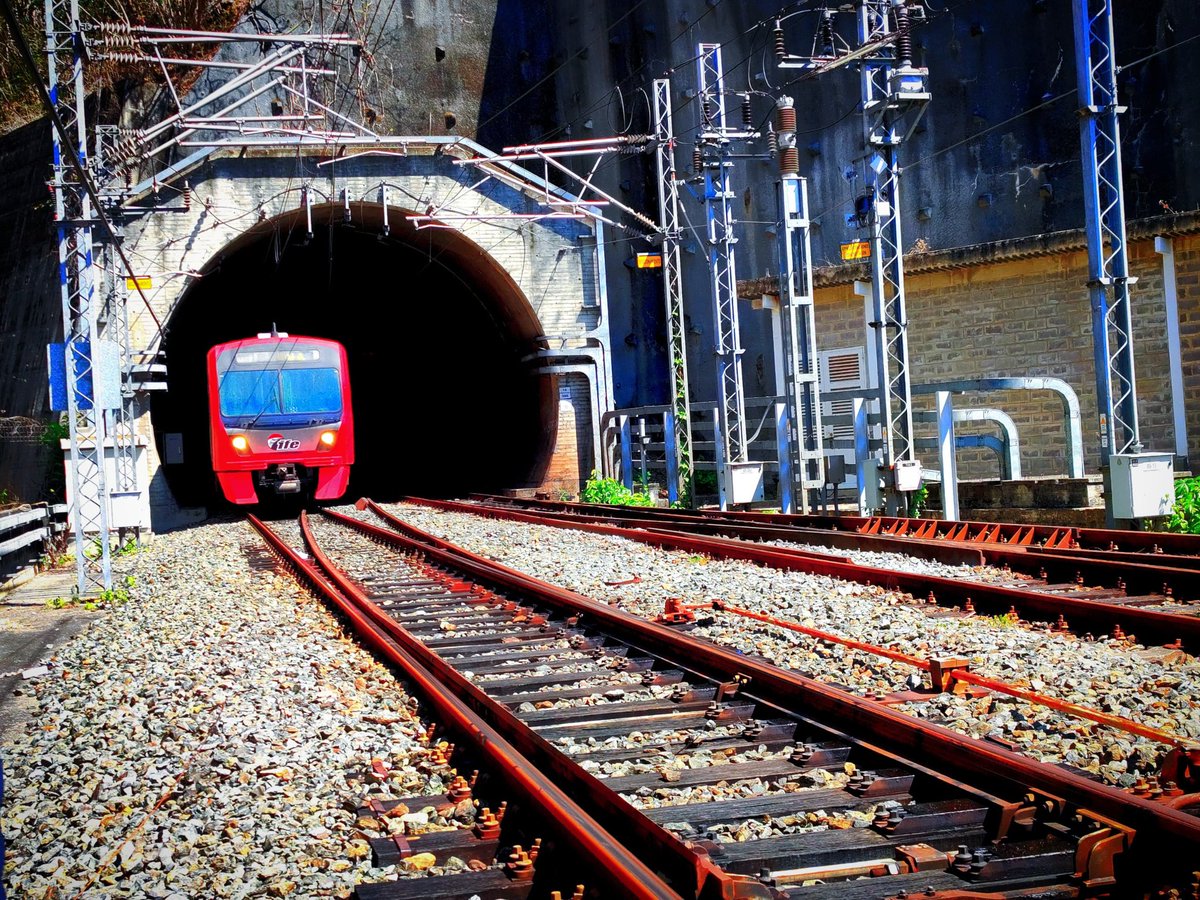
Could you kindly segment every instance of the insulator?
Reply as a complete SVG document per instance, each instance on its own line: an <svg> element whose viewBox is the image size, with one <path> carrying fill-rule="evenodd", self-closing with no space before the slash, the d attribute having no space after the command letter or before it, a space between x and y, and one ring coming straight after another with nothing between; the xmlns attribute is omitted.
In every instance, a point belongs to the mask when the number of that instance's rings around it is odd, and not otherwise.
<svg viewBox="0 0 1200 900"><path fill-rule="evenodd" d="M750 95L742 95L741 106L743 130L749 131L753 130L753 118Z"/></svg>
<svg viewBox="0 0 1200 900"><path fill-rule="evenodd" d="M693 173L698 175L701 172L703 165L702 151L698 145L693 150L693 159L692 163Z"/></svg>
<svg viewBox="0 0 1200 900"><path fill-rule="evenodd" d="M833 13L828 10L823 10L821 20L818 27L818 40L822 55L830 56L834 55L834 45L832 19Z"/></svg>
<svg viewBox="0 0 1200 900"><path fill-rule="evenodd" d="M710 125L712 118L712 105L710 100L706 95L702 100L702 119L705 125Z"/></svg>
<svg viewBox="0 0 1200 900"><path fill-rule="evenodd" d="M183 187L183 206L185 211L190 211L192 203L192 197L193 193L189 182L185 180Z"/></svg>
<svg viewBox="0 0 1200 900"><path fill-rule="evenodd" d="M795 133L797 129L797 119L795 107L790 105L787 106L779 105L776 111L776 131L782 133Z"/></svg>
<svg viewBox="0 0 1200 900"><path fill-rule="evenodd" d="M774 49L775 55L778 60L783 60L786 56L786 48L784 40L784 35L781 23L778 19L775 24L774 33Z"/></svg>
<svg viewBox="0 0 1200 900"><path fill-rule="evenodd" d="M781 174L799 174L799 153L797 147L793 146L781 150L778 155L779 165L779 170Z"/></svg>
<svg viewBox="0 0 1200 900"><path fill-rule="evenodd" d="M894 8L895 12L896 33L895 50L897 59L901 67L912 66L912 52L913 48L911 34L911 26L908 8L904 2Z"/></svg>
<svg viewBox="0 0 1200 900"><path fill-rule="evenodd" d="M108 60L120 63L133 64L139 64L145 60L145 57L138 53L117 51L104 54L104 58Z"/></svg>
<svg viewBox="0 0 1200 900"><path fill-rule="evenodd" d="M776 132L773 127L768 129L767 138L767 145L769 154L773 156L778 152L778 137Z"/></svg>

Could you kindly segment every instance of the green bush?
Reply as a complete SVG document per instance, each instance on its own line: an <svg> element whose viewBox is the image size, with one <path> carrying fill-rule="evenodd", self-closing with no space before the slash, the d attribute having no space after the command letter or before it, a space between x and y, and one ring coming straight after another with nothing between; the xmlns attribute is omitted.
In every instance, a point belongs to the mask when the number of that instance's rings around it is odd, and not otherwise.
<svg viewBox="0 0 1200 900"><path fill-rule="evenodd" d="M1175 503L1171 515L1166 524L1166 530L1170 532L1190 534L1200 534L1200 476L1175 480Z"/></svg>
<svg viewBox="0 0 1200 900"><path fill-rule="evenodd" d="M718 479L716 471L704 470L694 471L694 483L695 491L700 494L716 494L718 490Z"/></svg>
<svg viewBox="0 0 1200 900"><path fill-rule="evenodd" d="M623 483L615 479L600 477L598 472L593 471L592 475L587 482L581 495L581 500L586 503L632 506L654 506L653 502L646 494L636 494L625 487Z"/></svg>

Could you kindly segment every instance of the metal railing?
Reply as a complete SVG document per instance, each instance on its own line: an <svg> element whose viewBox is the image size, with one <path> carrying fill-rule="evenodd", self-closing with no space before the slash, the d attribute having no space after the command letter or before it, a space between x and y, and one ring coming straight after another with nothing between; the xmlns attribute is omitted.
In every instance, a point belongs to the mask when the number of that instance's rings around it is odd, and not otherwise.
<svg viewBox="0 0 1200 900"><path fill-rule="evenodd" d="M21 570L37 563L58 535L66 530L67 505L61 504L51 505L40 503L0 512L0 590L4 589Z"/></svg>

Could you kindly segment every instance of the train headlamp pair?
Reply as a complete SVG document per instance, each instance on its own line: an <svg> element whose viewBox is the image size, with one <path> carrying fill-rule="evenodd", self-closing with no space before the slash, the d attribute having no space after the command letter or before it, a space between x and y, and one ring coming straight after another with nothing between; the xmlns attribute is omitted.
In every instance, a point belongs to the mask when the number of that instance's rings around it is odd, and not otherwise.
<svg viewBox="0 0 1200 900"><path fill-rule="evenodd" d="M336 444L337 438L337 431L328 430L322 432L319 437L319 449L330 449ZM243 454L249 451L249 440L243 435L234 435L231 439L231 444L234 450L239 454Z"/></svg>

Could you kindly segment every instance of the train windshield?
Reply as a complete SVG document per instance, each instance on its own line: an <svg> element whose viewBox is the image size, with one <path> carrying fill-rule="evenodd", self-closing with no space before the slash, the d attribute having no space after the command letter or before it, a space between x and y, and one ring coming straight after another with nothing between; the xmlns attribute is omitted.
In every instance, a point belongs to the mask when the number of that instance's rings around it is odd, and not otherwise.
<svg viewBox="0 0 1200 900"><path fill-rule="evenodd" d="M278 372L270 370L258 371L228 371L222 379L220 386L220 407L222 416L232 418L255 417L261 415L275 415L281 412L278 384Z"/></svg>
<svg viewBox="0 0 1200 900"><path fill-rule="evenodd" d="M217 363L219 407L225 426L247 427L255 422L267 428L321 424L338 421L343 409L340 370L330 351L324 348L293 344L289 346L240 348L222 351Z"/></svg>
<svg viewBox="0 0 1200 900"><path fill-rule="evenodd" d="M283 369L280 373L282 400L282 412L287 413L340 413L342 408L340 379L337 370L330 368L313 368L311 369Z"/></svg>

